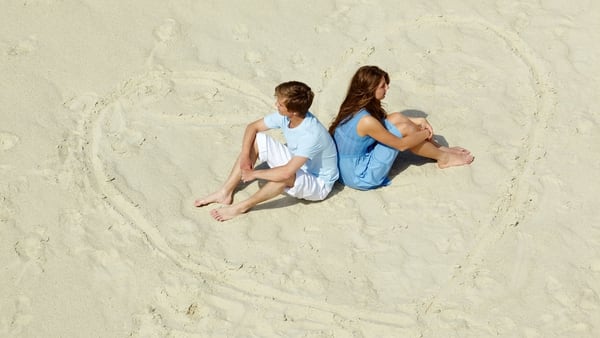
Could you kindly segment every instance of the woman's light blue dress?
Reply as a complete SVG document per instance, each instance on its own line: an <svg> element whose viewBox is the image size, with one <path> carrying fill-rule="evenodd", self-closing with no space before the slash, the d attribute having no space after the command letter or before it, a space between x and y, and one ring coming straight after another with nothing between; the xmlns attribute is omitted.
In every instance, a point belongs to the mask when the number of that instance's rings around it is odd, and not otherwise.
<svg viewBox="0 0 600 338"><path fill-rule="evenodd" d="M363 137L359 136L357 132L357 125L360 119L370 113L364 109L362 109L346 121L338 125L334 133L334 139L337 147L338 155L338 163L340 174L340 182L347 186L361 190L368 190L383 186L389 185L390 181L388 177L389 172L399 152L400 151L380 143L368 135ZM403 137L395 126L386 119L384 122L385 126L390 132L399 137Z"/></svg>

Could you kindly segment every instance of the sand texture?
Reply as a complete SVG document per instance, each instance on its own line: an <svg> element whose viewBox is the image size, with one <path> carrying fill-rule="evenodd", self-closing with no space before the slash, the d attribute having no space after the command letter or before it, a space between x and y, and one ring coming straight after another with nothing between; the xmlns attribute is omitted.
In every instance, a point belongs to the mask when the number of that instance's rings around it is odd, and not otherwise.
<svg viewBox="0 0 600 338"><path fill-rule="evenodd" d="M288 1L142 1L6 0L0 14L0 337L600 337L600 215L597 198L600 184L600 1L376 1L362 0ZM224 224L212 220L209 207L193 208L193 200L216 190L227 176L237 154L246 124L274 111L273 87L284 81L297 80L310 84L316 95L311 111L327 126L336 114L353 72L366 63L380 66L392 76L385 108L429 119L441 143L466 147L477 156L473 165L441 170L433 163L403 153L391 171L392 185L372 191L356 191L337 184L329 199L315 204L282 196ZM236 194L237 200L247 197L260 187L255 181Z"/></svg>

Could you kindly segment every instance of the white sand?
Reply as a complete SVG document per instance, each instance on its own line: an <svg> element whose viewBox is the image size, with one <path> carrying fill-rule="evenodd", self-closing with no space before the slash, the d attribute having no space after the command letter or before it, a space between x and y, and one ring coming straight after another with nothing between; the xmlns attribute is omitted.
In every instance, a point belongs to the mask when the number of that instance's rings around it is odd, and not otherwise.
<svg viewBox="0 0 600 338"><path fill-rule="evenodd" d="M145 1L6 0L0 15L0 337L596 337L600 336L600 219L597 198L600 185L600 62L600 3L593 1L311 1ZM387 109L424 112L443 141L467 147L477 156L473 166L440 170L435 165L407 158L394 168L392 186L365 193L339 187L322 203L302 203L285 196L224 224L211 220L209 208L192 208L192 201L216 189L226 176L237 152L245 124L274 110L273 87L282 81L299 80L310 84L317 94L312 111L327 125L337 111L353 72L363 64L376 64L389 72L393 83L386 100ZM236 196L242 199L258 189L255 182Z"/></svg>

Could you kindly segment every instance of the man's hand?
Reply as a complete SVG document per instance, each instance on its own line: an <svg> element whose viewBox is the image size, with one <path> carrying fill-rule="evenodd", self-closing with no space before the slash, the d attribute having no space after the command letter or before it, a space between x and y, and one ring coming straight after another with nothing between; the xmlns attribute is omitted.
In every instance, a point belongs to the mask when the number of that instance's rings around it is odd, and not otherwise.
<svg viewBox="0 0 600 338"><path fill-rule="evenodd" d="M241 172L241 181L245 183L247 183L252 181L255 179L256 179L254 170L250 169L243 169L242 167Z"/></svg>

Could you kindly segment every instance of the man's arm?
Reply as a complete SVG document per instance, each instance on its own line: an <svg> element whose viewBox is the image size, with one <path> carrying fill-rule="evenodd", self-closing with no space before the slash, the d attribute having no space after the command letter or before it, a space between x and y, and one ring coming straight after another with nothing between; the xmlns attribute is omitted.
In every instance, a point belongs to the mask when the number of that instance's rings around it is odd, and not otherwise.
<svg viewBox="0 0 600 338"><path fill-rule="evenodd" d="M297 170L301 168L305 164L308 159L307 157L294 156L287 164L283 166L260 170L242 169L242 181L247 182L257 179L259 179L276 182L282 182L289 181L289 185L292 186Z"/></svg>
<svg viewBox="0 0 600 338"><path fill-rule="evenodd" d="M259 132L265 131L269 129L264 122L264 118L262 118L247 125L243 138L242 143L242 147L240 155L240 168L243 170L247 169L250 170L253 168L254 164L250 157L251 151L254 146L256 135Z"/></svg>

